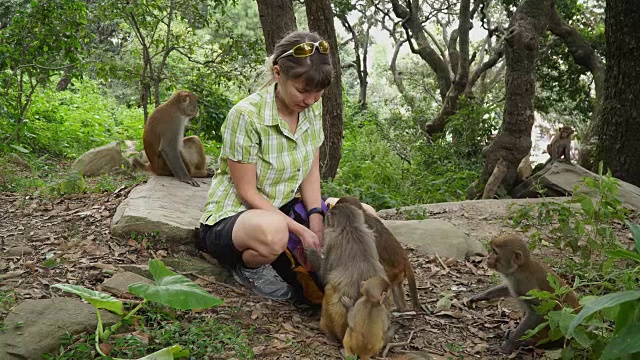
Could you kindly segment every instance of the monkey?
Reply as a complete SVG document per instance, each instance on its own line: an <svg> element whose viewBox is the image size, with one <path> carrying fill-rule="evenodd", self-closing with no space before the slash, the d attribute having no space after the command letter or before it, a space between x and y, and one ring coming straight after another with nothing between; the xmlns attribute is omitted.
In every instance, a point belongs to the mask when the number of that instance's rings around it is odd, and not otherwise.
<svg viewBox="0 0 640 360"><path fill-rule="evenodd" d="M137 168L152 172L161 176L174 176L180 181L197 187L201 185L192 177L213 177L213 171L206 168L206 157L201 140L196 136L183 137L185 128L189 120L198 114L197 96L188 91L182 90L174 93L167 101L156 108L147 121L143 134L144 151L150 163L146 164L138 158L133 158L132 165Z"/></svg>
<svg viewBox="0 0 640 360"><path fill-rule="evenodd" d="M382 349L392 336L391 319L391 314L383 303L385 294L389 287L389 282L384 277L376 276L360 282L360 292L362 296L353 304L352 300L344 296L340 299L347 310L347 320L348 326L343 340L343 344L346 355L357 355L359 359L366 360L375 355Z"/></svg>
<svg viewBox="0 0 640 360"><path fill-rule="evenodd" d="M406 277L408 282L413 308L417 311L421 310L418 298L414 272L406 253L399 242L393 234L378 217L366 211L357 197L349 196L339 198L336 204L346 203L350 204L359 209L363 212L366 225L370 227L373 231L375 236L375 242L378 256L388 278L392 292L392 298L397 308L401 311L407 311L407 304L405 298L403 284Z"/></svg>
<svg viewBox="0 0 640 360"><path fill-rule="evenodd" d="M377 251L376 251L373 232L365 223L363 212L349 204L337 204L325 214L324 257L317 265L319 259L315 250L311 249L306 250L310 260L319 272L321 278L325 284L321 313L320 326L329 339L342 344L347 327L347 311L341 299L344 295L350 299L358 299L361 282L375 276L380 276L386 279L384 269L380 263Z"/></svg>
<svg viewBox="0 0 640 360"><path fill-rule="evenodd" d="M502 297L511 296L517 299L520 306L524 312L524 317L519 324L516 329L507 333L507 339L497 348L501 353L509 354L522 345L532 345L547 336L530 339L524 342L520 339L527 330L533 329L544 321L543 316L537 314L534 308L535 300L524 300L519 297L526 295L530 290L535 289L554 292L547 279L547 274L551 274L558 279L561 286L567 285L559 276L544 264L533 259L524 240L517 235L508 233L491 240L490 244L492 250L487 259L487 266L501 274L503 280L503 284L493 287L466 300L468 305L481 301ZM578 298L574 291L569 291L561 300L562 304L567 304L576 309L580 308ZM556 307L560 309L560 304Z"/></svg>
<svg viewBox="0 0 640 360"><path fill-rule="evenodd" d="M572 127L568 126L559 127L557 132L551 141L547 146L546 150L550 157L551 161L559 161L563 157L568 164L572 163L570 158L571 142L571 138L574 131Z"/></svg>

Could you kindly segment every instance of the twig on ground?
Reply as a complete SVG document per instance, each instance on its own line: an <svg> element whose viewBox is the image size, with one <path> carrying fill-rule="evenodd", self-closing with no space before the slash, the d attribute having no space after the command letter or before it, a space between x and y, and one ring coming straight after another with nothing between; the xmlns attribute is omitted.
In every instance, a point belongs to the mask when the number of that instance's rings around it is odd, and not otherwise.
<svg viewBox="0 0 640 360"><path fill-rule="evenodd" d="M388 352L391 347L409 345L411 341L414 331L411 331L411 332L407 341L404 342L388 343L385 348L382 354L382 357L385 358Z"/></svg>

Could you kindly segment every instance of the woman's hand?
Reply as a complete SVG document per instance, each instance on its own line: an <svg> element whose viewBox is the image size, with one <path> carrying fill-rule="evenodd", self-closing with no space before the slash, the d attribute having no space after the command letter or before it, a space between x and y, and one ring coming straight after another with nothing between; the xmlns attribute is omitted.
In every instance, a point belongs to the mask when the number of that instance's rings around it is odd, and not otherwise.
<svg viewBox="0 0 640 360"><path fill-rule="evenodd" d="M317 234L304 226L298 223L299 226L294 233L298 236L302 243L305 248L311 248L315 249L320 252L321 248L321 244L317 235Z"/></svg>
<svg viewBox="0 0 640 360"><path fill-rule="evenodd" d="M321 248L325 245L323 240L324 236L324 217L319 214L312 214L309 218L309 227L312 232L315 233L318 238L319 244Z"/></svg>

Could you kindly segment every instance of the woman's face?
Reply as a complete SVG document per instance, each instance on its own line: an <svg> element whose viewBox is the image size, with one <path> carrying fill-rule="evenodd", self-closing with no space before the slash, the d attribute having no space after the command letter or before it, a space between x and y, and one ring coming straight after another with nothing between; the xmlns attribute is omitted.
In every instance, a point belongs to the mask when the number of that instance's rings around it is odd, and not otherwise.
<svg viewBox="0 0 640 360"><path fill-rule="evenodd" d="M292 111L299 113L303 111L310 106L317 102L323 94L324 90L319 91L308 89L305 86L304 79L288 79L284 76L281 75L279 68L274 67L275 74L275 78L278 83L278 95L288 108Z"/></svg>

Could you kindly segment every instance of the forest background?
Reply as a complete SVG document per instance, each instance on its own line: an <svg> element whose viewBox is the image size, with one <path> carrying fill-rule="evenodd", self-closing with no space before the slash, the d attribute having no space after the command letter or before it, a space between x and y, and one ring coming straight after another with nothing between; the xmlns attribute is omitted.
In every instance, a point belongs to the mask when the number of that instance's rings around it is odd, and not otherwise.
<svg viewBox="0 0 640 360"><path fill-rule="evenodd" d="M483 152L494 140L490 153L497 153L502 133L531 137L531 124L516 130L504 123L531 122L526 114L524 121L504 115L510 101L505 84L508 68L504 43L510 23L520 11L517 1L370 1L298 2L236 0L172 1L34 1L10 0L0 5L0 82L3 86L0 102L0 152L14 152L32 164L33 174L24 179L5 166L1 190L30 191L44 187L60 193L62 183L86 187L77 174L69 173L66 165L87 150L116 140L140 140L147 115L177 89L187 89L200 95L201 111L187 131L204 139L208 155L217 158L220 142L219 130L229 108L259 86L266 51L280 35L294 27L319 31L337 45L340 67L336 69L338 95L325 95L334 113L325 116L326 149L323 153L323 192L328 195L354 194L378 208L473 198L472 183L481 188L498 160ZM602 79L605 46L604 1L561 0L549 8L553 15L548 32L540 32L535 71L535 95L531 104L537 116L554 128L560 124L573 126L581 143L587 142ZM510 175L531 147L526 141L515 151L509 150ZM101 180L94 190L102 191L129 180L121 177ZM594 170L598 160L585 155L582 163ZM513 175L504 180L507 191L513 184ZM637 179L639 174L629 174L626 180Z"/></svg>

